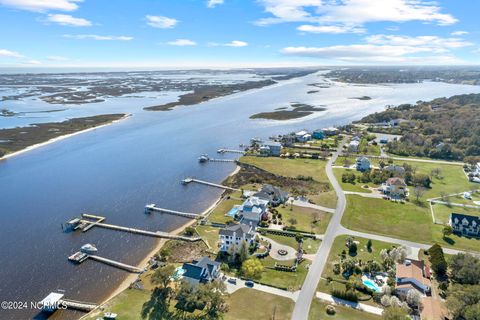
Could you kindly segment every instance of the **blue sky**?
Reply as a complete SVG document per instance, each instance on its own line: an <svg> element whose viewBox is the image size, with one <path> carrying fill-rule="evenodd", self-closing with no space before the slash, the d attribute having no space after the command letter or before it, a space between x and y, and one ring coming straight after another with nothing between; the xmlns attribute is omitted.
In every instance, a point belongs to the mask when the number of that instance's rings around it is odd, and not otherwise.
<svg viewBox="0 0 480 320"><path fill-rule="evenodd" d="M464 64L478 64L480 57L480 46L477 16L480 11L480 0L253 0L8 0L0 0L0 67L180 67L238 67L322 65L409 65L430 64L441 65Z"/></svg>

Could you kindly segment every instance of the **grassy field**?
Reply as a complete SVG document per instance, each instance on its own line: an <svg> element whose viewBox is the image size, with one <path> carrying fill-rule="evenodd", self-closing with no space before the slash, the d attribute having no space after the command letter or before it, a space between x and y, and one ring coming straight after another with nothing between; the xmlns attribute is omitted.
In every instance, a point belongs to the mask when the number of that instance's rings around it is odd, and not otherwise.
<svg viewBox="0 0 480 320"><path fill-rule="evenodd" d="M263 284L296 290L300 289L304 281L308 271L306 267L308 262L303 261L298 267L296 272L288 272L265 268L262 274L260 281ZM277 261L270 257L260 260L265 267L274 267L275 262L285 265L293 265L294 260L286 261Z"/></svg>
<svg viewBox="0 0 480 320"><path fill-rule="evenodd" d="M309 199L314 203L323 206L330 208L335 208L337 203L337 196L334 190L330 190L332 191L323 192L315 195L309 195Z"/></svg>
<svg viewBox="0 0 480 320"><path fill-rule="evenodd" d="M228 303L230 308L224 319L231 320L269 319L282 320L290 320L295 302L287 298L274 295L252 289L242 288L231 295L228 299Z"/></svg>
<svg viewBox="0 0 480 320"><path fill-rule="evenodd" d="M356 176L360 176L362 173L356 170L343 168L334 168L333 171L336 178L343 190L348 191L356 192L371 193L371 190L364 188L361 187L364 185L368 185L371 187L378 187L378 186L371 183L366 184L364 183L355 182L355 184L342 182L342 176L343 174L349 172L347 173L353 172Z"/></svg>
<svg viewBox="0 0 480 320"><path fill-rule="evenodd" d="M378 145L372 145L374 144L369 145L367 139L363 138L362 137L359 147L360 153L369 155L380 156L381 152L380 151L380 146Z"/></svg>
<svg viewBox="0 0 480 320"><path fill-rule="evenodd" d="M327 227L329 222L332 215L333 214L329 213L310 208L295 206L286 205L285 207L280 206L276 208L282 216L282 220L285 225L290 225L289 219L293 218L298 222L295 224L295 228L301 231L309 232L313 232L317 234L321 234L325 233ZM315 223L313 223L316 219L320 220Z"/></svg>
<svg viewBox="0 0 480 320"><path fill-rule="evenodd" d="M310 320L324 319L351 320L379 320L383 317L353 309L348 307L335 305L336 314L332 316L326 314L325 309L328 304L323 302L318 299L314 298L311 305L309 316Z"/></svg>
<svg viewBox="0 0 480 320"><path fill-rule="evenodd" d="M233 217L230 217L225 214L235 205L239 205L243 202L242 201L235 198L229 198L231 199L226 199L222 200L209 216L209 218L208 218L210 222L223 223L233 220Z"/></svg>
<svg viewBox="0 0 480 320"><path fill-rule="evenodd" d="M476 216L480 216L480 209L468 208L461 207L455 206L449 206L441 204L433 204L434 215L437 222L437 223L441 223L445 224L448 223L449 218L450 214L455 212L456 213L464 214Z"/></svg>
<svg viewBox="0 0 480 320"><path fill-rule="evenodd" d="M150 292L141 290L127 289L108 302L104 307L104 311L99 310L94 312L86 317L86 320L94 320L99 317L103 316L103 312L113 312L118 314L117 320L137 320L142 318L140 316L143 304L150 299Z"/></svg>
<svg viewBox="0 0 480 320"><path fill-rule="evenodd" d="M206 242L208 247L212 250L216 252L218 251L219 235L219 228L217 228L209 226L200 225L196 227L196 230L200 237Z"/></svg>
<svg viewBox="0 0 480 320"><path fill-rule="evenodd" d="M319 182L329 182L325 171L326 161L322 160L300 159L285 159L273 157L241 157L241 162L253 165L269 172L286 177L296 178L300 175L313 177L312 178Z"/></svg>

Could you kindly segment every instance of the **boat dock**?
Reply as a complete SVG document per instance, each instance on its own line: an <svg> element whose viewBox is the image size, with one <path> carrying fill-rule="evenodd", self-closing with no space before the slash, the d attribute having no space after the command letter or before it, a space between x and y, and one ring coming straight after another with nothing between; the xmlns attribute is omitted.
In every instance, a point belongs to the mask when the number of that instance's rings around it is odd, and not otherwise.
<svg viewBox="0 0 480 320"><path fill-rule="evenodd" d="M62 299L61 301L63 305L70 309L73 309L86 312L89 312L97 308L97 305L93 303L84 302L75 300L67 299Z"/></svg>
<svg viewBox="0 0 480 320"><path fill-rule="evenodd" d="M217 153L223 154L226 153L228 153L245 154L245 151L239 150L228 149L222 148L223 149L219 149L218 148Z"/></svg>
<svg viewBox="0 0 480 320"><path fill-rule="evenodd" d="M41 306L43 311L50 312L54 312L60 307L64 308L77 310L87 312L89 312L98 307L93 303L85 302L74 300L64 298L64 291L60 290L57 292L52 292L39 302L39 306Z"/></svg>
<svg viewBox="0 0 480 320"><path fill-rule="evenodd" d="M223 159L209 158L208 161L213 162L227 162L234 163L238 161L235 159Z"/></svg>
<svg viewBox="0 0 480 320"><path fill-rule="evenodd" d="M214 187L223 189L227 190L236 191L240 191L240 189L233 188L219 184L214 183L188 177L188 178L183 179L181 182L186 185L187 184L192 183L192 182L201 184Z"/></svg>
<svg viewBox="0 0 480 320"><path fill-rule="evenodd" d="M127 227L99 222L98 221L102 217L104 222L105 217L82 214L82 218L90 218L94 217L95 221L83 219L78 219L78 223L82 225L87 225L81 230L85 230L87 227L87 231L92 227L88 228L88 226L93 224L93 226L98 227L120 231L132 233L147 236L159 238L180 240L184 241L188 241L192 242L201 240L201 237L189 237L171 234L167 232L157 231L154 232L140 229Z"/></svg>
<svg viewBox="0 0 480 320"><path fill-rule="evenodd" d="M82 232L86 232L87 231L91 228L95 226L97 224L102 222L107 218L103 217L89 214L82 214L82 216L86 218L94 219L97 220L93 223L91 223L86 226L82 228Z"/></svg>
<svg viewBox="0 0 480 320"><path fill-rule="evenodd" d="M194 213L182 212L158 207L154 204L149 204L145 206L145 213L149 213L152 211L157 211L157 212L170 214L184 217L194 219L199 219L202 217L199 215Z"/></svg>
<svg viewBox="0 0 480 320"><path fill-rule="evenodd" d="M87 254L80 251L79 251L68 257L68 261L69 260L74 263L79 264L80 264L88 259L92 259L103 263L109 265L128 271L134 273L141 273L144 271L143 270L137 267L133 266L113 260L96 255Z"/></svg>

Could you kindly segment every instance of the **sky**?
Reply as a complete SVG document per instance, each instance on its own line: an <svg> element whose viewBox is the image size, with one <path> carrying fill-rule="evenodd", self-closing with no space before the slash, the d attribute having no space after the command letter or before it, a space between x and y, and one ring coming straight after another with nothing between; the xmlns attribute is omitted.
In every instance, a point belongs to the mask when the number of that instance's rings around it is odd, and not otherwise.
<svg viewBox="0 0 480 320"><path fill-rule="evenodd" d="M254 67L344 65L467 65L480 64L480 29L477 21L480 10L480 1L476 0L221 0L0 0L0 67L99 67L140 68L159 67L174 68L197 67Z"/></svg>

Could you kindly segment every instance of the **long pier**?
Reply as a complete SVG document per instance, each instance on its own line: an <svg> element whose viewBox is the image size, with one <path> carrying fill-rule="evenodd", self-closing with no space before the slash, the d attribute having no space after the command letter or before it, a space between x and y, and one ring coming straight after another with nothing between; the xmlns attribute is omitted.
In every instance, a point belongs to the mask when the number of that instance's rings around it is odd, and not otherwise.
<svg viewBox="0 0 480 320"><path fill-rule="evenodd" d="M214 187L223 189L228 190L236 191L240 191L240 189L233 188L219 184L214 183L201 180L189 177L185 179L184 178L181 182L184 184L187 184L192 183L192 182L201 184Z"/></svg>
<svg viewBox="0 0 480 320"><path fill-rule="evenodd" d="M246 154L245 153L245 151L239 150L230 149L222 148L223 149L218 149L217 152L218 153L222 154L227 153Z"/></svg>
<svg viewBox="0 0 480 320"><path fill-rule="evenodd" d="M89 312L98 307L97 306L97 305L93 303L83 302L75 300L67 299L61 299L60 302L68 308L82 311L87 312Z"/></svg>
<svg viewBox="0 0 480 320"><path fill-rule="evenodd" d="M170 214L184 217L194 219L199 219L202 217L199 215L194 213L182 212L174 210L162 208L157 207L155 204L149 204L145 206L145 213L149 213L152 211L156 211L158 212Z"/></svg>
<svg viewBox="0 0 480 320"><path fill-rule="evenodd" d="M109 265L135 273L142 273L144 270L140 268L123 263L106 258L96 255L88 255L88 258L101 262L105 264Z"/></svg>
<svg viewBox="0 0 480 320"><path fill-rule="evenodd" d="M64 298L64 290L59 290L56 292L51 292L49 295L39 302L39 304L42 308L42 310L49 312L53 312L57 310L60 306L82 311L89 312L98 307L97 305L93 303L80 301L69 299Z"/></svg>
<svg viewBox="0 0 480 320"><path fill-rule="evenodd" d="M209 158L208 161L213 162L228 162L233 163L238 161L235 159L223 159Z"/></svg>
<svg viewBox="0 0 480 320"><path fill-rule="evenodd" d="M86 218L94 219L97 221L95 222L90 224L83 228L82 227L82 232L86 232L87 231L91 228L95 226L97 224L102 222L107 218L95 215L87 214L82 214L82 216Z"/></svg>

